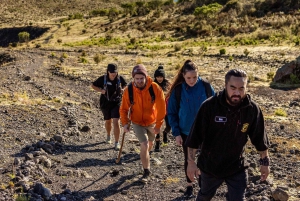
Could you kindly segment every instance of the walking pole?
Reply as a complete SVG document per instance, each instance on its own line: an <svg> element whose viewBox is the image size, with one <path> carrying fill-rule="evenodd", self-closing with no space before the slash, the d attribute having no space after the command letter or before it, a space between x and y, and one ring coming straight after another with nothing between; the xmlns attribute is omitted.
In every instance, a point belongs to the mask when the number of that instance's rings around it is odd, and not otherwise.
<svg viewBox="0 0 300 201"><path fill-rule="evenodd" d="M119 163L120 161L121 153L122 155L122 150L124 142L125 134L127 133L123 132L122 140L118 155L118 158L116 159L116 163Z"/></svg>
<svg viewBox="0 0 300 201"><path fill-rule="evenodd" d="M120 162L120 158L122 153L123 143L124 145L124 140L126 132L124 130L123 133L122 140L120 148L118 155L118 157L115 162L118 163ZM129 109L129 110L128 117L131 112L131 110L132 104ZM128 125L128 129L130 129L130 122Z"/></svg>

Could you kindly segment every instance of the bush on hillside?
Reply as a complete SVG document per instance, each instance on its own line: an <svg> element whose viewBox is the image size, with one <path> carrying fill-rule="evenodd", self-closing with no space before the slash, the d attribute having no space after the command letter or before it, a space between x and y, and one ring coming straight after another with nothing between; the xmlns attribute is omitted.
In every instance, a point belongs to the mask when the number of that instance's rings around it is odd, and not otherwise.
<svg viewBox="0 0 300 201"><path fill-rule="evenodd" d="M196 17L201 19L202 18L209 18L214 17L216 13L218 13L221 9L222 7L223 6L217 3L213 3L206 6L207 5L205 5L201 7L197 7L194 12L194 14Z"/></svg>
<svg viewBox="0 0 300 201"><path fill-rule="evenodd" d="M30 34L29 33L24 31L25 32L21 32L18 34L19 42L28 42L30 38Z"/></svg>
<svg viewBox="0 0 300 201"><path fill-rule="evenodd" d="M93 16L107 16L109 12L107 9L95 9L97 10L92 10L90 14Z"/></svg>
<svg viewBox="0 0 300 201"><path fill-rule="evenodd" d="M226 49L223 48L219 50L220 55L222 55L226 54Z"/></svg>

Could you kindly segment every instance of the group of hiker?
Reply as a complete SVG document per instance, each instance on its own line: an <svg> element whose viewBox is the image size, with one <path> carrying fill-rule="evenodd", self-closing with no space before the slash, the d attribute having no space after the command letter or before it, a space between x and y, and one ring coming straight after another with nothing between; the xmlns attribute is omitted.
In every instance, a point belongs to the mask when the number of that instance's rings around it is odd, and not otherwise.
<svg viewBox="0 0 300 201"><path fill-rule="evenodd" d="M211 200L221 184L225 182L228 188L227 199L234 201L245 200L245 193L248 179L247 172L247 165L244 154L244 148L249 138L260 154L259 162L262 181L266 180L270 171L270 159L268 154L269 140L265 131L263 113L247 92L247 84L248 78L246 72L240 69L233 69L228 71L225 76L225 85L223 90L216 93L210 83L205 79L199 76L198 66L192 60L186 60L178 72L172 83L167 79L163 66L159 65L154 74L154 80L149 76L146 67L140 63L132 68L132 81L128 84L122 76L118 74L118 68L116 64L108 64L106 74L100 77L92 84L92 88L101 93L100 102L100 107L104 117L107 136L106 142L111 143L110 133L113 124L114 131L115 149L120 150L119 138L120 134L119 118L125 134L132 128L140 144L140 158L144 171L142 179L147 180L151 174L150 165L150 153L155 143L154 151L160 151L162 125L165 121L165 128L162 133L163 144L169 143L168 134L171 130L178 146L182 146L184 157L184 172L186 176L186 189L184 196L189 199L195 195L193 187L197 178L200 189L195 200L200 201Z"/></svg>

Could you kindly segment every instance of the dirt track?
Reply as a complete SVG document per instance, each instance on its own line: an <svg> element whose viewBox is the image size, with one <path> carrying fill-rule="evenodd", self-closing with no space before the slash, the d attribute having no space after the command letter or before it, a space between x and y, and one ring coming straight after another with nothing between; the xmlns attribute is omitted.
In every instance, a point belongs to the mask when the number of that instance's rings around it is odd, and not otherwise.
<svg viewBox="0 0 300 201"><path fill-rule="evenodd" d="M0 135L1 165L0 163L2 189L0 193L0 200L12 200L12 195L20 190L20 186L28 190L32 189L36 182L40 182L51 191L58 200L86 200L94 198L98 200L182 200L184 187L183 162L183 154L181 149L176 147L172 137L168 146L163 147L161 153L153 153L152 157L160 160L152 160L153 174L151 181L145 185L139 181L142 172L138 153L139 147L132 132L126 136L126 143L120 165L115 164L117 153L112 146L104 143L106 135L103 126L102 115L97 107L99 95L90 89L90 82L101 74L94 74L92 65L83 66L79 65L73 67L82 68L85 73L80 75L72 74L67 74L57 68L60 58L50 58L51 51L37 50L12 51L8 53L16 58L15 62L8 63L0 67ZM273 161L271 179L263 185L258 182L257 156L253 147L249 145L246 150L249 160L252 164L250 176L249 189L247 193L248 200L262 200L266 198L272 199L271 188L276 188L279 183L286 186L290 194L295 200L300 199L300 130L299 89L287 90L271 89L261 81L250 83L249 91L253 97L262 107L266 117L266 127L272 143L271 156ZM264 76L269 70L267 66L281 66L281 62L271 61L270 55L262 55L262 59L251 58L230 63L227 59L210 57L194 58L199 65L204 67L201 72L210 79L216 90L223 89L223 76L228 68L239 67L243 68L255 76ZM274 116L274 111L278 108L283 108L289 113L287 117ZM78 53L70 51L69 56L64 62L70 65ZM218 192L215 200L224 200L225 189L223 186ZM13 180L16 186L9 188L12 173L18 175ZM266 65L257 69L263 62L270 62ZM293 100L299 105L289 105ZM133 59L128 66L134 66ZM156 67L155 61L150 70ZM56 56L62 53L56 51ZM35 161L32 165L29 161Z"/></svg>

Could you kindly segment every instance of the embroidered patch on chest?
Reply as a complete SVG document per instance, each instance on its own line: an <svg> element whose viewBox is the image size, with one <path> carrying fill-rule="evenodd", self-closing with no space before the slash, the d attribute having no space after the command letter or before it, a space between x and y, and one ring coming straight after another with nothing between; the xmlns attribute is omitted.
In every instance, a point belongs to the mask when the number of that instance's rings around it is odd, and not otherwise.
<svg viewBox="0 0 300 201"><path fill-rule="evenodd" d="M244 123L242 127L241 132L246 132L248 130L249 124L250 123Z"/></svg>
<svg viewBox="0 0 300 201"><path fill-rule="evenodd" d="M227 118L225 117L219 116L215 116L215 122L218 122L222 123L227 122Z"/></svg>

